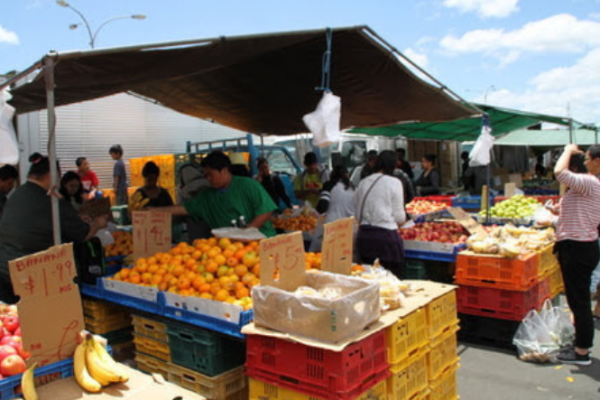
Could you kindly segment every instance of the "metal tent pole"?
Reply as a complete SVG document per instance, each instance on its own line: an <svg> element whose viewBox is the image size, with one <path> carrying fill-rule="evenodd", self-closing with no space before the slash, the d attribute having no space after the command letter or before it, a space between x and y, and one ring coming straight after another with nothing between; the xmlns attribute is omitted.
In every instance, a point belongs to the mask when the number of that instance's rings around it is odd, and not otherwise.
<svg viewBox="0 0 600 400"><path fill-rule="evenodd" d="M48 130L49 134L48 145L48 154L50 166L51 186L50 190L54 193L55 185L59 183L56 152L56 141L55 130L56 126L55 111L54 82L54 58L51 56L44 57L47 104L48 122ZM61 232L59 206L59 200L56 196L51 195L53 234L54 245L61 245Z"/></svg>

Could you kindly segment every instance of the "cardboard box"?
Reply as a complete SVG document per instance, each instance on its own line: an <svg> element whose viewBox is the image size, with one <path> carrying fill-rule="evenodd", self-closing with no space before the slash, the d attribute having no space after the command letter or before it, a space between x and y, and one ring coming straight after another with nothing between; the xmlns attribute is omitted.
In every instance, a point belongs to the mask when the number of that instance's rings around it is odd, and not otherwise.
<svg viewBox="0 0 600 400"><path fill-rule="evenodd" d="M167 382L159 375L148 375L125 366L122 366L131 379L126 383L115 384L103 389L101 393L86 393L76 382L74 377L59 380L38 388L38 395L40 399L55 399L84 400L90 399L99 400L112 400L116 399L125 400L162 400L179 398L186 400L205 400L205 398L197 394Z"/></svg>

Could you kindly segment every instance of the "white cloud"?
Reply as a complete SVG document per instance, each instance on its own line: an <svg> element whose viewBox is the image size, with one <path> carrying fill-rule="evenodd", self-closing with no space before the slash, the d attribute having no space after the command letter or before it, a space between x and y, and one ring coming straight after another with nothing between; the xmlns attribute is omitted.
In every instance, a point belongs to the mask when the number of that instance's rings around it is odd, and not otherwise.
<svg viewBox="0 0 600 400"><path fill-rule="evenodd" d="M466 33L461 37L450 35L445 36L440 42L441 48L451 54L482 53L497 57L503 65L516 61L522 53L573 53L582 52L600 45L600 23L588 20L579 20L570 14L561 14L541 20L528 23L519 29L511 31L500 29L474 30Z"/></svg>
<svg viewBox="0 0 600 400"><path fill-rule="evenodd" d="M424 69L428 68L427 67L429 62L428 57L426 54L422 53L416 51L411 48L407 48L403 53L403 54L419 66Z"/></svg>
<svg viewBox="0 0 600 400"><path fill-rule="evenodd" d="M591 51L581 58L573 66L555 68L539 74L530 80L528 88L520 92L503 89L489 93L487 97L488 103L527 111L535 111L554 115L567 116L567 107L570 107L572 117L581 122L600 122L600 110L597 106L600 102L600 47Z"/></svg>
<svg viewBox="0 0 600 400"><path fill-rule="evenodd" d="M484 18L501 18L506 17L515 12L519 9L517 5L520 0L444 0L443 5L449 8L458 8L460 12L464 13L469 12L477 12L478 15Z"/></svg>
<svg viewBox="0 0 600 400"><path fill-rule="evenodd" d="M6 43L16 45L20 44L19 43L19 39L16 33L8 30L4 28L0 25L0 43Z"/></svg>

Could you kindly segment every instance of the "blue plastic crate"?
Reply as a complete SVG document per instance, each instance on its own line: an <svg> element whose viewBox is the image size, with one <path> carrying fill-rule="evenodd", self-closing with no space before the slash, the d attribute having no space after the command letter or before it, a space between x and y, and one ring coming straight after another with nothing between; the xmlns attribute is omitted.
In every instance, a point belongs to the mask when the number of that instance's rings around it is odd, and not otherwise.
<svg viewBox="0 0 600 400"><path fill-rule="evenodd" d="M41 367L35 369L35 375L36 377L49 375L50 374L60 373L60 379L64 379L73 375L73 359L70 358ZM16 394L15 391L21 384L21 375L15 375L15 376L3 378L0 382L0 400L5 400L22 397L22 394Z"/></svg>
<svg viewBox="0 0 600 400"><path fill-rule="evenodd" d="M413 215L412 217L414 222L416 223L420 223L425 222L444 217L446 217L450 216L450 213L446 210L439 210L441 211L437 211L430 213L417 215Z"/></svg>
<svg viewBox="0 0 600 400"><path fill-rule="evenodd" d="M414 250L405 250L405 258L410 259L415 259L435 261L452 262L456 262L457 254L461 251L466 248L466 244L456 245L452 253L445 253L428 251Z"/></svg>
<svg viewBox="0 0 600 400"><path fill-rule="evenodd" d="M464 209L481 209L481 196L477 195L475 196L456 197L452 199L452 207L460 207ZM490 195L489 198L489 202L490 206L493 205L493 199L494 197Z"/></svg>

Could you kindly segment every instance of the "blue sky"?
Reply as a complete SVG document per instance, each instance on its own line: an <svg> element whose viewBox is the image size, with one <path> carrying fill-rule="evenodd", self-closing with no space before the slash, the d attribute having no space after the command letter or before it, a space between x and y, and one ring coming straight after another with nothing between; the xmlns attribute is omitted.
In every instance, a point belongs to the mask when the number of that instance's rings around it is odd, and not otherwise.
<svg viewBox="0 0 600 400"><path fill-rule="evenodd" d="M120 20L106 25L98 35L96 46L101 47L233 35L367 24L389 42L421 65L430 73L466 99L525 110L566 116L569 108L572 117L583 122L600 122L600 0L344 0L304 0L300 1L272 0L169 0L69 0L70 4L81 11L94 29L110 17L140 13L147 15L146 21ZM62 51L87 48L89 40L85 29L69 30L69 24L81 22L73 11L57 5L55 0L0 0L0 74L26 68L50 50Z"/></svg>

